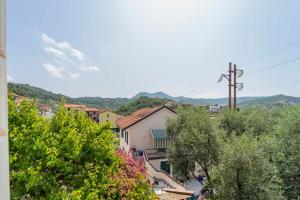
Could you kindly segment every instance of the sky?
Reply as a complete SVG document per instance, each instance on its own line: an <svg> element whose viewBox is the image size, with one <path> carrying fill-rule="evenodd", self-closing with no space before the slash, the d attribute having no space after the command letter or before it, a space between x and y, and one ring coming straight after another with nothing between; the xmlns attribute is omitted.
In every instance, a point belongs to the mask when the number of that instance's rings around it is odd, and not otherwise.
<svg viewBox="0 0 300 200"><path fill-rule="evenodd" d="M300 96L300 14L300 1L290 0L138 0L47 0L41 1L31 0L7 0L7 61L9 82L24 83L73 97L89 96L112 97L131 97L141 91L150 92L162 91L170 95L203 98L226 97L228 92L226 80L216 83L220 75L228 72L228 62L236 64L238 69L243 69L245 74L237 81L245 84L243 90L238 92L238 96L264 96L280 94Z"/></svg>

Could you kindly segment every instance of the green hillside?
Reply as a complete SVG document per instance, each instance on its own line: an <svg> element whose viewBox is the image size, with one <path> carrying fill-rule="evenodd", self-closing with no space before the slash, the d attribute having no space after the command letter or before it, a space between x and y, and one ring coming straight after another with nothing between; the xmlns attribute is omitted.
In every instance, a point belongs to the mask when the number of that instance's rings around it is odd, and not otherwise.
<svg viewBox="0 0 300 200"><path fill-rule="evenodd" d="M84 104L91 107L100 108L106 108L116 110L122 115L126 115L140 108L156 106L163 105L170 102L176 104L208 105L223 104L227 105L227 98L206 99L202 98L174 97L169 95L162 92L152 93L142 92L130 99L126 98L110 98L92 97L88 97L72 98L61 94L57 94L43 89L25 84L9 83L8 86L9 90L14 93L19 95L28 97L36 100L40 103L46 103L51 105L55 108L58 106L62 98L65 98L66 102L69 103ZM276 96L262 97L238 97L237 100L238 105L243 106L264 105L268 105L272 106L277 105L281 105L300 104L300 98L296 97L281 95L274 95Z"/></svg>
<svg viewBox="0 0 300 200"><path fill-rule="evenodd" d="M91 107L102 108L106 108L116 110L122 105L126 104L129 100L130 99L122 98L111 98L89 97L73 98L60 94L56 94L50 91L47 91L43 89L26 84L8 83L8 90L18 95L24 96L32 99L36 99L39 103L45 103L49 104L55 108L59 105L63 97L67 103L84 104Z"/></svg>

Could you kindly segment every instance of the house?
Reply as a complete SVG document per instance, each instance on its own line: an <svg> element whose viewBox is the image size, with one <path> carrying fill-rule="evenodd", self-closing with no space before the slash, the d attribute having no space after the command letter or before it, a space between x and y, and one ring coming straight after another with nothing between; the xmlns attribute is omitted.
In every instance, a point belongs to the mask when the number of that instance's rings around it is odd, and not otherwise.
<svg viewBox="0 0 300 200"><path fill-rule="evenodd" d="M114 112L110 110L106 109L102 109L102 111L100 108L98 116L99 122L99 123L106 122L110 122L112 126L114 132L117 132L118 131L117 122L120 117L119 115L118 115Z"/></svg>
<svg viewBox="0 0 300 200"><path fill-rule="evenodd" d="M72 110L86 112L89 118L96 122L99 122L98 115L99 110L95 108L90 108L85 105L81 104L64 104L64 107L68 110Z"/></svg>
<svg viewBox="0 0 300 200"><path fill-rule="evenodd" d="M93 108L85 107L82 111L86 112L89 118L98 123L99 123L99 112L100 110L96 108Z"/></svg>
<svg viewBox="0 0 300 200"><path fill-rule="evenodd" d="M227 106L225 105L210 105L208 109L209 112L212 113L218 113L222 111L222 109L223 109Z"/></svg>
<svg viewBox="0 0 300 200"><path fill-rule="evenodd" d="M119 117L117 114L110 110L106 109L91 108L86 106L87 105L79 104L66 104L64 105L68 110L72 109L77 111L81 111L86 112L89 118L98 123L101 123L110 122L112 126L113 131L118 130L117 127L117 121Z"/></svg>
<svg viewBox="0 0 300 200"><path fill-rule="evenodd" d="M46 104L41 104L39 107L39 109L41 116L49 118L53 118L54 114L52 110L52 107L50 105Z"/></svg>
<svg viewBox="0 0 300 200"><path fill-rule="evenodd" d="M31 100L29 98L15 94L12 95L13 97L14 102L18 105L23 101L26 100Z"/></svg>
<svg viewBox="0 0 300 200"><path fill-rule="evenodd" d="M190 191L185 188L184 184L180 182L173 177L173 169L167 158L166 151L168 144L168 135L166 131L166 123L168 119L176 116L176 112L166 106L157 107L141 109L126 117L123 117L118 120L118 125L120 129L120 148L127 152L132 154L135 158L144 160L147 176L151 184L154 184L154 189L160 191L167 188L171 189L192 195L194 191Z"/></svg>

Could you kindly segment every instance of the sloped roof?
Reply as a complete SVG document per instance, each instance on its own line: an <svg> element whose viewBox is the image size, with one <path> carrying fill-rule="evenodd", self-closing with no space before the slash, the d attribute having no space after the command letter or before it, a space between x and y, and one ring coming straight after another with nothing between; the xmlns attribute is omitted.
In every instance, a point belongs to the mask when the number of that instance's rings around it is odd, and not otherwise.
<svg viewBox="0 0 300 200"><path fill-rule="evenodd" d="M80 104L64 104L64 107L67 108L86 108L86 105Z"/></svg>
<svg viewBox="0 0 300 200"><path fill-rule="evenodd" d="M95 108L91 108L87 107L88 108L84 108L84 111L91 112L99 112L99 109Z"/></svg>
<svg viewBox="0 0 300 200"><path fill-rule="evenodd" d="M146 108L138 110L126 117L123 117L119 119L117 123L120 128L123 129L129 128L131 126L139 122L155 113L160 110L164 108L166 108L171 111L175 113L175 111L165 106L162 106L158 107Z"/></svg>

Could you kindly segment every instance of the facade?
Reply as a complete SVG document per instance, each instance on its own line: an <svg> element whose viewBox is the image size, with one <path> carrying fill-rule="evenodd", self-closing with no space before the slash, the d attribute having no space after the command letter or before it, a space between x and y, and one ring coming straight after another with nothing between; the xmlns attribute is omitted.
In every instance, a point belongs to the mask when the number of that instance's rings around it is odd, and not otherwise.
<svg viewBox="0 0 300 200"><path fill-rule="evenodd" d="M163 106L161 107L147 108L139 110L126 117L121 118L118 122L118 125L120 129L120 134L119 138L120 142L120 149L132 154L137 159L143 159L145 164L147 177L151 184L152 184L155 191L161 191L158 193L166 193L166 188L173 196L175 193L179 193L190 196L197 192L194 188L200 189L202 186L199 182L192 179L184 183L180 182L173 177L173 169L167 158L166 151L168 144L168 135L166 131L166 123L168 119L176 116L176 113L168 107ZM193 186L197 185L197 187Z"/></svg>
<svg viewBox="0 0 300 200"><path fill-rule="evenodd" d="M176 180L172 179L173 170L166 156L166 150L168 143L168 137L166 131L166 123L167 119L176 116L175 112L169 108L165 106L162 107L146 108L137 111L126 117L121 118L118 122L118 125L120 129L120 148L125 151L132 153L136 158L142 157L145 159L147 168L151 178L152 176L159 177L164 177L169 176L168 181L159 179L154 179L151 181L160 187L164 188L169 186L170 182L174 182L177 186Z"/></svg>
<svg viewBox="0 0 300 200"><path fill-rule="evenodd" d="M105 109L90 108L85 105L81 104L67 104L63 105L69 110L72 109L77 111L81 111L86 112L89 118L98 123L104 123L108 122L112 124L112 126L113 130L117 129L117 125L118 115L115 113L109 110Z"/></svg>
<svg viewBox="0 0 300 200"><path fill-rule="evenodd" d="M222 109L223 109L227 106L223 105L211 105L210 107L209 105L208 111L211 113L218 113L222 111Z"/></svg>
<svg viewBox="0 0 300 200"><path fill-rule="evenodd" d="M167 119L176 115L175 112L167 107L163 106L164 107L158 107L142 109L137 111L126 117L121 118L118 122L118 125L120 129L120 148L128 152L132 149L135 149L141 151L149 150L150 149L165 149L167 146L162 146L159 148L155 145L164 145L159 141L164 139L162 138L154 138L155 134L153 134L154 130L160 130L164 131L166 128L166 121ZM166 135L162 135L162 137L166 137Z"/></svg>
<svg viewBox="0 0 300 200"><path fill-rule="evenodd" d="M99 121L100 123L105 122L110 122L112 126L113 129L117 129L117 122L119 118L119 116L115 113L110 110L100 110L98 115Z"/></svg>
<svg viewBox="0 0 300 200"><path fill-rule="evenodd" d="M89 118L96 122L99 122L98 115L99 110L95 108L90 108L85 105L81 104L65 104L64 107L68 110L72 110L86 112Z"/></svg>
<svg viewBox="0 0 300 200"><path fill-rule="evenodd" d="M42 104L42 106L41 104L39 108L40 114L41 116L49 118L53 118L54 114L51 106L46 104Z"/></svg>

